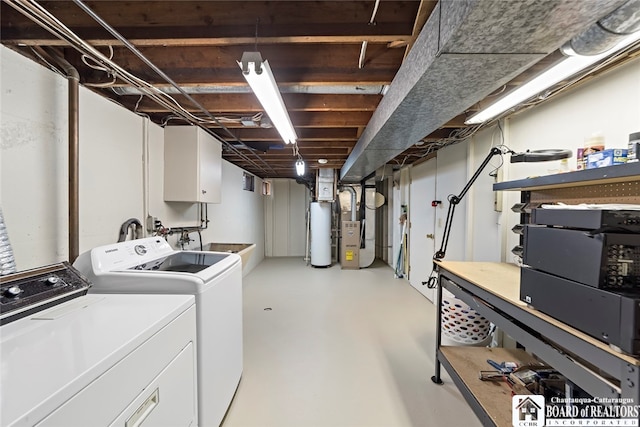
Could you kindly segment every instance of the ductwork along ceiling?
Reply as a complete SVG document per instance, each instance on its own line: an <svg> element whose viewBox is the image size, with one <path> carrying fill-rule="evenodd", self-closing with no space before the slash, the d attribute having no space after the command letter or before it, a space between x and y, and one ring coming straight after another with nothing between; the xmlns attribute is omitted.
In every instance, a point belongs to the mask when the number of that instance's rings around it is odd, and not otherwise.
<svg viewBox="0 0 640 427"><path fill-rule="evenodd" d="M2 44L48 66L43 60L60 55L80 71L80 83L163 126L196 121L224 143L223 158L262 178L296 176L292 148L283 144L245 82L236 63L245 51L258 50L270 64L298 136L298 151L307 163L307 179L313 179L317 167L339 168L342 182L359 182L386 164L406 165L425 158L441 147L473 134L479 127L465 125L464 120L495 99L495 93L507 93L561 57L560 49L566 42L578 54L607 47L613 32L628 33L640 29L640 0L505 0L375 1L167 1L160 2L4 0L1 11ZM34 9L42 9L72 33L76 39L49 28L52 22L36 24L32 15ZM638 43L610 64L609 69L640 54ZM170 108L175 100L199 120L190 120L183 110ZM154 97L138 81L154 85ZM120 33L122 41L107 31L108 27ZM91 49L103 58L92 57ZM317 159L328 159L322 166ZM136 48L144 60L134 54Z"/></svg>

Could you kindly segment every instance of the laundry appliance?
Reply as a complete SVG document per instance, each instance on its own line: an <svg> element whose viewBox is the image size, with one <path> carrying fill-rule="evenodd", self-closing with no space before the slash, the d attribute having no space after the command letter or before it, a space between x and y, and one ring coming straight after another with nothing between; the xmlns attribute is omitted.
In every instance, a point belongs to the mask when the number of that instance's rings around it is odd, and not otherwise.
<svg viewBox="0 0 640 427"><path fill-rule="evenodd" d="M190 295L79 295L70 299L56 296L72 293L89 285L70 265L63 263L1 277L2 304L13 319L0 326L0 424L4 427L37 427L136 426L197 427L196 321L195 298Z"/></svg>
<svg viewBox="0 0 640 427"><path fill-rule="evenodd" d="M242 324L242 279L241 258L238 254L200 251L176 251L161 237L150 237L142 239L131 240L95 248L81 255L74 264L93 284L88 294L187 294L195 296L197 325L198 415L200 427L212 427L220 425L233 398L242 374L243 345Z"/></svg>

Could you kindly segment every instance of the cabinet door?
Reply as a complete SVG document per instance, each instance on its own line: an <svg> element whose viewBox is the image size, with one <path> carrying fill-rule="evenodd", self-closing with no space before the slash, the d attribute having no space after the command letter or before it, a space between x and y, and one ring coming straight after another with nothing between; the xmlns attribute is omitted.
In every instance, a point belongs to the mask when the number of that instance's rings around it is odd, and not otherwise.
<svg viewBox="0 0 640 427"><path fill-rule="evenodd" d="M164 201L199 203L221 203L221 184L222 174L221 143L201 129L193 126L174 126L165 128L164 189Z"/></svg>
<svg viewBox="0 0 640 427"><path fill-rule="evenodd" d="M198 198L200 202L207 203L221 203L221 170L222 166L221 159L221 143L199 129L199 185Z"/></svg>
<svg viewBox="0 0 640 427"><path fill-rule="evenodd" d="M198 160L197 151L197 137L196 128L183 126L173 126L164 128L164 201L193 202L197 202L197 194L196 190L198 186L197 177L197 164Z"/></svg>

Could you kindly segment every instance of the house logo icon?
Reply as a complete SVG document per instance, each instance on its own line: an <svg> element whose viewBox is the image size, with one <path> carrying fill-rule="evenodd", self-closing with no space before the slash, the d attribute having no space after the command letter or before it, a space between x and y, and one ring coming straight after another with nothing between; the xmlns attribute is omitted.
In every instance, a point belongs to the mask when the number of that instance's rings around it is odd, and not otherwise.
<svg viewBox="0 0 640 427"><path fill-rule="evenodd" d="M544 396L534 395L515 395L512 399L512 425L515 427L544 427L545 423L545 401Z"/></svg>

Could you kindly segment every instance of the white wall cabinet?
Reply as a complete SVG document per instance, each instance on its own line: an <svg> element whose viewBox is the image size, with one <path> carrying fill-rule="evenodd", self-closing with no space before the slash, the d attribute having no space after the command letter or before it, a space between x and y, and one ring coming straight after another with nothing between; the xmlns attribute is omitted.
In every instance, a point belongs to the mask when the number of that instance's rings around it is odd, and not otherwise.
<svg viewBox="0 0 640 427"><path fill-rule="evenodd" d="M164 201L170 201L200 203L221 203L222 166L221 151L221 143L199 127L191 126L169 126L164 129Z"/></svg>

